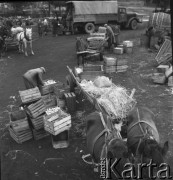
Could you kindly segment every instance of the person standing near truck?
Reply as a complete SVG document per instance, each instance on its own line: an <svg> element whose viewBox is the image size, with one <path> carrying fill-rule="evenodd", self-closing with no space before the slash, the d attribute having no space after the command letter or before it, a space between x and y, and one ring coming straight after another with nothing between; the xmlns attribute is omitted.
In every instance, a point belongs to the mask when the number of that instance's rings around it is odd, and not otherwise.
<svg viewBox="0 0 173 180"><path fill-rule="evenodd" d="M108 39L108 47L110 50L115 41L114 37L114 33L111 27L106 24L103 26L106 28L106 32Z"/></svg>

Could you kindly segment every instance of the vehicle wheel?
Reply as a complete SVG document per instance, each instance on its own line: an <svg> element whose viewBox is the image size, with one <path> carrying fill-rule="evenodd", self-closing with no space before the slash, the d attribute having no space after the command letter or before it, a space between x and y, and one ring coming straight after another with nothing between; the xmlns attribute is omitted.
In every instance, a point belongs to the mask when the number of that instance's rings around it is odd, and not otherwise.
<svg viewBox="0 0 173 180"><path fill-rule="evenodd" d="M67 85L70 87L70 92L74 92L75 84L71 75L67 75L66 78Z"/></svg>
<svg viewBox="0 0 173 180"><path fill-rule="evenodd" d="M138 25L136 20L135 19L130 22L130 27L132 30L136 30Z"/></svg>
<svg viewBox="0 0 173 180"><path fill-rule="evenodd" d="M89 34L94 32L95 30L95 25L92 23L87 23L85 26L85 32Z"/></svg>

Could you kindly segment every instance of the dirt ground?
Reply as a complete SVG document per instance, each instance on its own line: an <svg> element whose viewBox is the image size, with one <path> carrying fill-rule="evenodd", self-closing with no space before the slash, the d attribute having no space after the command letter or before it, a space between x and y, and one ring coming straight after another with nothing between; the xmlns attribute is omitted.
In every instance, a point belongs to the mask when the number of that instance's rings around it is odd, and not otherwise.
<svg viewBox="0 0 173 180"><path fill-rule="evenodd" d="M82 161L79 151L82 150L87 153L85 147L85 138L81 138L71 131L70 138L70 144L68 148L64 149L53 149L50 136L37 141L31 140L21 144L17 144L10 136L8 130L9 117L8 116L9 105L13 104L13 103L9 96L18 96L18 90L24 90L24 85L22 75L29 69L35 68L43 66L48 70L43 79L47 79L51 78L65 83L65 77L68 73L66 66L72 67L76 66L75 43L76 37L81 35L61 36L54 38L49 34L48 36L41 39L37 39L33 42L34 56L25 57L14 50L9 51L0 63L0 120L1 164L1 172L2 180L75 180L92 180L99 179L99 175L93 172L93 169ZM133 54L127 55L127 54L116 56L120 59L128 59L128 70L124 73L119 73L112 75L113 81L115 83L123 86L130 90L134 87L136 90L135 95L138 105L145 106L152 110L156 117L155 122L159 132L162 145L167 139L169 142L169 151L167 157L167 161L173 169L173 95L171 89L166 85L161 85L153 84L151 79L152 73L156 71L157 63L154 58L156 53L150 53L144 48L138 45L134 47ZM122 31L121 40L126 40L133 39L138 44L139 37L144 31L144 26L141 26L139 30L133 31L128 30ZM75 118L73 118L72 124L75 124Z"/></svg>

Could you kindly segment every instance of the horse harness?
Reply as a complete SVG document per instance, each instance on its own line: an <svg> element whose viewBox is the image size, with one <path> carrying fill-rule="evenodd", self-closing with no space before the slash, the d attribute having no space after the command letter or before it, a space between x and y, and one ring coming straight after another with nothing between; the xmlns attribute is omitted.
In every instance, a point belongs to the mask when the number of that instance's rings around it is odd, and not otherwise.
<svg viewBox="0 0 173 180"><path fill-rule="evenodd" d="M21 32L19 37L19 41L22 42L24 38L28 41L32 41L27 37L26 32L26 31L22 32ZM22 33L24 33L24 37L22 39L21 37Z"/></svg>
<svg viewBox="0 0 173 180"><path fill-rule="evenodd" d="M151 127L153 129L155 129L155 127L151 124L148 122L144 120L141 120L140 117L138 107L137 110L138 121L132 125L129 129L132 129L134 126L139 125L140 129L142 133L142 135L136 136L135 137L135 138L139 137L140 139L138 143L137 148L135 154L136 157L138 154L139 148L143 139L149 139L156 140L153 134L153 132L149 133L148 129L146 129L146 131L142 128L141 123L144 123ZM142 161L142 154L141 156L141 163Z"/></svg>
<svg viewBox="0 0 173 180"><path fill-rule="evenodd" d="M104 120L103 115L100 111L99 114L103 125L104 127L103 131L101 131L95 138L93 142L92 149L91 147L92 151L92 155L94 153L94 148L97 141L101 136L105 134L105 142L102 148L101 153L101 157L99 158L104 159L105 157L106 154L107 156L107 149L108 145L110 145L113 140L118 138L116 137L119 136L117 137L121 139L122 139L122 138L119 132L116 131L116 133L113 131L115 130L112 125L112 130L109 129ZM88 162L84 159L86 158L90 156L91 156L91 154L86 154L88 155L83 155L82 158L87 164L91 164L95 166L96 167L97 167L101 164L98 163L95 163L93 159L92 158L92 162ZM108 116L107 117L108 119Z"/></svg>

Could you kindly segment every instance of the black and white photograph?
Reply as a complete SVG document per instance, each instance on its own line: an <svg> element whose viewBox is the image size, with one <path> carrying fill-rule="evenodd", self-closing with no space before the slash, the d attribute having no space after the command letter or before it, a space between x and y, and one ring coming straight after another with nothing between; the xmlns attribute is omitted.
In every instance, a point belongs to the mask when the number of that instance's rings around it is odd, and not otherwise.
<svg viewBox="0 0 173 180"><path fill-rule="evenodd" d="M172 14L171 0L126 0L50 1L7 1L0 1L0 154L1 180L118 180L173 180L173 72L171 18Z"/></svg>

